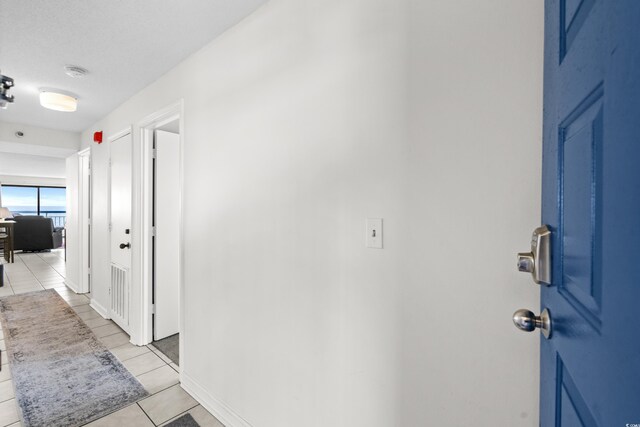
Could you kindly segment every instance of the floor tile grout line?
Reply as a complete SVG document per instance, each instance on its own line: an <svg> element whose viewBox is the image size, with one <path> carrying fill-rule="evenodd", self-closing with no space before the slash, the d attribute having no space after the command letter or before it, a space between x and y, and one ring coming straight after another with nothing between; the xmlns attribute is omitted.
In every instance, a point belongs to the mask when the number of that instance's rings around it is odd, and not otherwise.
<svg viewBox="0 0 640 427"><path fill-rule="evenodd" d="M136 375L136 379L139 376L145 375L149 373L153 372L160 369L164 367L164 365L159 367L158 367L146 372ZM125 360L129 360L134 359L132 358L128 359ZM173 386L174 385L167 387L168 388ZM154 394L158 393L156 392L157 393L152 393ZM137 356L133 357L137 357L139 356ZM166 362L165 365L167 365Z"/></svg>
<svg viewBox="0 0 640 427"><path fill-rule="evenodd" d="M139 403L141 402L137 402L137 403L145 414L156 427L160 426L160 425L176 419L192 410L198 406L200 406L200 404L196 401L195 405L176 415L168 419L157 424L152 420ZM180 382L163 390L164 391L176 386L180 386ZM159 392L153 394L142 400L141 401L142 401L158 394Z"/></svg>
<svg viewBox="0 0 640 427"><path fill-rule="evenodd" d="M136 404L140 409L143 413L149 420L152 424L152 425L157 426L157 425L144 410L140 404L141 399L140 401L136 402ZM142 400L144 400L143 398Z"/></svg>
<svg viewBox="0 0 640 427"><path fill-rule="evenodd" d="M44 287L40 281L41 280L38 280L34 273L24 260L21 259L21 256L20 258L21 260L29 271L38 282L40 286L44 289ZM14 289L14 293L15 295L15 291Z"/></svg>
<svg viewBox="0 0 640 427"><path fill-rule="evenodd" d="M198 406L200 406L200 404L198 402L196 405L173 417L168 420L167 420L163 423L166 423L172 420L174 420L186 414Z"/></svg>
<svg viewBox="0 0 640 427"><path fill-rule="evenodd" d="M5 400L2 400L1 399L0 404L4 403L13 399L15 399L15 396L11 397ZM11 381L9 380L11 379L7 380L5 381Z"/></svg>
<svg viewBox="0 0 640 427"><path fill-rule="evenodd" d="M174 384L171 385L164 388L153 393L150 393L150 395L148 397L156 396L155 395L167 390L177 385L180 385L179 381L178 383ZM159 367L158 369L160 369Z"/></svg>
<svg viewBox="0 0 640 427"><path fill-rule="evenodd" d="M65 275L63 275L45 259L38 253L38 256L53 269L60 275L66 278L66 269L65 271ZM56 254L55 253L56 257L57 257L64 261L64 259ZM66 260L65 263L66 265Z"/></svg>
<svg viewBox="0 0 640 427"><path fill-rule="evenodd" d="M57 270L50 262L40 256L40 254L37 255L45 262L57 273L61 276L65 278L66 281L67 272L65 267L65 270L64 275ZM58 258L62 259L62 257L60 257L57 255L56 255ZM66 265L66 260L65 263Z"/></svg>
<svg viewBox="0 0 640 427"><path fill-rule="evenodd" d="M18 258L27 269L42 288L45 289L43 284L41 280L36 276L35 272L31 269L29 265L26 261L22 259L23 253L17 254ZM39 258L50 268L59 276L64 280L67 278L63 275L41 256L38 252L34 254ZM15 291L12 285L12 290L15 295ZM46 282L49 280L42 280Z"/></svg>
<svg viewBox="0 0 640 427"><path fill-rule="evenodd" d="M141 400L143 400L149 398L156 395L173 387L180 384L179 380L176 384L173 384L164 388L153 393L150 393L149 396L148 396ZM141 376L154 371L150 371L149 372L142 374L140 374ZM153 370L161 369L163 367L159 367ZM139 381L138 377L136 376L135 376L138 381Z"/></svg>
<svg viewBox="0 0 640 427"><path fill-rule="evenodd" d="M169 365L172 363L175 363L164 353L158 349L155 349L149 348L150 351L154 353L164 362ZM165 358L171 361L169 362L168 362L163 358Z"/></svg>
<svg viewBox="0 0 640 427"><path fill-rule="evenodd" d="M120 334L121 333L125 333L126 335L126 332L122 331L118 331L118 332L100 337L97 337L96 335L96 338L101 339L110 337L114 335ZM97 328L105 326L111 326L109 325L102 325ZM95 335L95 330L90 328L94 334Z"/></svg>
<svg viewBox="0 0 640 427"><path fill-rule="evenodd" d="M5 277L6 277L12 292L15 296L15 292L12 285L11 284L11 280L8 274L8 269L7 271L5 266L5 272L4 270ZM30 271L24 262L19 256L18 259L20 262L22 264ZM14 265L15 263L15 256L14 258L14 263L8 263L4 265Z"/></svg>
<svg viewBox="0 0 640 427"><path fill-rule="evenodd" d="M128 361L136 357L140 356L141 355L137 355L135 356L129 357L125 359L122 359L117 356L115 357L122 363L124 363L126 361ZM148 372L154 372L152 371L162 368L160 367L158 368L156 368ZM113 349L114 350L120 347L118 347L114 348L109 350L113 353ZM143 355L147 353L145 353L140 354ZM138 375L142 375L144 374L140 374ZM119 346L121 347L123 346Z"/></svg>
<svg viewBox="0 0 640 427"><path fill-rule="evenodd" d="M125 359L128 361L138 357L146 356L149 352L145 352L145 353L135 356L132 357L128 359ZM146 373L151 372L162 367L161 365L160 367L156 368L152 369L154 370L149 371L140 374L138 375L142 375ZM160 356L154 355L160 359L164 365L170 365L167 363L159 357ZM152 351L151 353L153 353ZM122 360L121 362L123 362Z"/></svg>

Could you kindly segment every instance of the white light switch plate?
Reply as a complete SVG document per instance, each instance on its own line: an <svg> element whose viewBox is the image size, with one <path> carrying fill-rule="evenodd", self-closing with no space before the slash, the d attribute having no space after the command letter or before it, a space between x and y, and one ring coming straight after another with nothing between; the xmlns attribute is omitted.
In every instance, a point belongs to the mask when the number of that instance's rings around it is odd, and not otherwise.
<svg viewBox="0 0 640 427"><path fill-rule="evenodd" d="M367 248L383 249L383 237L382 218L366 218L366 244Z"/></svg>

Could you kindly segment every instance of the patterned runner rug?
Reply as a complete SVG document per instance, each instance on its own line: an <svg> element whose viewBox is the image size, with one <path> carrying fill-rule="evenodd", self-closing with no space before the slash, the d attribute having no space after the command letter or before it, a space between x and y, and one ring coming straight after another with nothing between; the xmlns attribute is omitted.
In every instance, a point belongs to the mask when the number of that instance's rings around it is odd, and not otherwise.
<svg viewBox="0 0 640 427"><path fill-rule="evenodd" d="M98 339L55 290L46 290L0 298L0 321L3 327L9 362L17 401L22 413L23 425L27 427L80 426L115 411L149 395L137 380Z"/></svg>

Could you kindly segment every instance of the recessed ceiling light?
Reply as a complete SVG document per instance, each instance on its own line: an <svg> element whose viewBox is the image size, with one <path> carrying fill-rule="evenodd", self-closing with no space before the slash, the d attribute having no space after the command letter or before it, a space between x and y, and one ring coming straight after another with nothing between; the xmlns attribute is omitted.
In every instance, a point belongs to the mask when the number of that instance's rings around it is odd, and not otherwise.
<svg viewBox="0 0 640 427"><path fill-rule="evenodd" d="M77 99L71 96L59 93L47 91L40 92L40 104L44 107L53 110L67 112L73 112L77 110Z"/></svg>
<svg viewBox="0 0 640 427"><path fill-rule="evenodd" d="M87 70L81 67L72 65L69 65L64 67L65 71L65 73L71 77L78 78L84 77L88 74Z"/></svg>

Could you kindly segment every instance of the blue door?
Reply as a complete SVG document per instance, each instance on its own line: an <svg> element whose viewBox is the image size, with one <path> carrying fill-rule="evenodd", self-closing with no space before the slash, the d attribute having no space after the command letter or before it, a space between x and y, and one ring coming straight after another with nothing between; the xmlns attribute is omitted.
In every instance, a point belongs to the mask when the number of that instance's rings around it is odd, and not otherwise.
<svg viewBox="0 0 640 427"><path fill-rule="evenodd" d="M551 313L553 331L550 339L541 338L541 426L581 426L622 427L640 424L640 0L546 0L545 24L544 136L542 221L552 230L552 284L541 288L541 305Z"/></svg>

